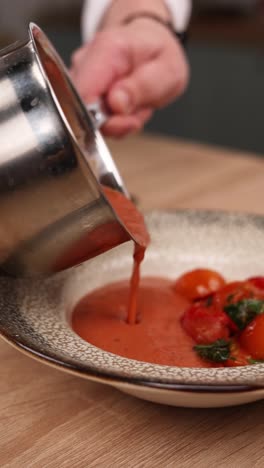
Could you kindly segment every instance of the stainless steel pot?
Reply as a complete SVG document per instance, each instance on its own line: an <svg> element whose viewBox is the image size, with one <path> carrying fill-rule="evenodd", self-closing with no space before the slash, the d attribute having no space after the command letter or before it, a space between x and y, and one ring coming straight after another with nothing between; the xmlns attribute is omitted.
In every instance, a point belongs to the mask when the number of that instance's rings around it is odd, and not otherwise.
<svg viewBox="0 0 264 468"><path fill-rule="evenodd" d="M101 190L101 184L107 185L128 195L121 178L101 135L97 129L105 117L99 108L93 107L89 113L72 85L64 65L57 53L41 29L36 24L29 24L29 41L25 44L18 43L0 52L0 269L6 273L17 276L48 274L79 263L85 259L94 256L118 243L131 239L131 235L122 224ZM97 235L98 229L104 230L104 241ZM109 243L105 237L109 230Z"/></svg>

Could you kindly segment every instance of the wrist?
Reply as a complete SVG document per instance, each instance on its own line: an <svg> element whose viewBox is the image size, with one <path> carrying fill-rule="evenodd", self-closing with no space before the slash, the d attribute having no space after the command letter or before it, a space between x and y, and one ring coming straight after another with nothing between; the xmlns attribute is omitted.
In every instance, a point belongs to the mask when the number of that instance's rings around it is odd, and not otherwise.
<svg viewBox="0 0 264 468"><path fill-rule="evenodd" d="M139 21L151 21L152 23L156 23L156 25L163 26L161 27L166 28L167 32L168 32L173 35L174 39L176 39L184 46L185 46L187 39L187 33L185 32L179 32L175 31L174 27L171 21L164 20L160 15L157 15L153 13L147 12L149 11L145 12L142 11L128 16L123 20L122 24L127 25L133 24L134 22Z"/></svg>
<svg viewBox="0 0 264 468"><path fill-rule="evenodd" d="M168 22L172 19L169 11L164 1L165 0L135 0L132 2L128 0L113 0L101 23L100 29L104 29L110 27L119 25L123 23L125 19L131 15L138 14L141 12L148 13L160 17L164 22Z"/></svg>

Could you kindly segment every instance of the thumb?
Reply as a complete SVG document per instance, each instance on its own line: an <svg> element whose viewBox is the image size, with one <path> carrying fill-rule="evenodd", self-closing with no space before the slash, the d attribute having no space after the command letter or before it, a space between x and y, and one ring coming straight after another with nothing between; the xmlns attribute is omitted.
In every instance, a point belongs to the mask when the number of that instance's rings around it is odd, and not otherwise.
<svg viewBox="0 0 264 468"><path fill-rule="evenodd" d="M92 43L86 45L75 54L72 59L71 76L82 98L87 102L91 102L106 94L114 83L129 73L131 66L130 54L123 46L121 42L118 45L117 41L106 33L99 33Z"/></svg>

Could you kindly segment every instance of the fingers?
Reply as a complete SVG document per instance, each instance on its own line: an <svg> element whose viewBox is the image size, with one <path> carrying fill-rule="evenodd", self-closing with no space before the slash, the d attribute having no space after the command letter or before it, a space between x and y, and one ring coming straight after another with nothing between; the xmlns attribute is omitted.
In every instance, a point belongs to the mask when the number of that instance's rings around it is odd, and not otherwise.
<svg viewBox="0 0 264 468"><path fill-rule="evenodd" d="M111 88L112 84L130 72L131 68L131 55L126 45L120 37L107 32L98 33L94 40L89 44L80 49L73 55L72 59L71 76L82 98L87 102L91 102L102 96Z"/></svg>
<svg viewBox="0 0 264 468"><path fill-rule="evenodd" d="M110 118L108 122L104 125L103 130L104 135L109 136L115 137L119 138L129 134L134 133L142 129L144 125L151 117L153 113L153 109L143 109L132 115L115 115Z"/></svg>
<svg viewBox="0 0 264 468"><path fill-rule="evenodd" d="M181 94L186 86L188 79L188 67L186 62L184 56L172 61L166 54L162 55L150 61L136 69L129 76L122 79L115 83L110 90L107 97L108 104L113 111L119 113L123 113L125 108L129 108L131 113L137 108L147 107L158 108L168 103Z"/></svg>
<svg viewBox="0 0 264 468"><path fill-rule="evenodd" d="M71 60L72 64L77 66L78 68L79 66L79 65L83 63L83 61L85 58L87 52L86 51L86 47L84 46L85 47L81 47L74 52L71 58Z"/></svg>
<svg viewBox="0 0 264 468"><path fill-rule="evenodd" d="M150 117L153 110L169 103L183 92L188 82L189 70L183 49L165 28L149 21L142 23L135 22L128 27L109 28L98 33L93 41L77 51L73 56L71 74L77 88L84 101L88 103L95 101L99 98L103 99L109 109L111 116L103 128L104 134L119 137L141 129Z"/></svg>

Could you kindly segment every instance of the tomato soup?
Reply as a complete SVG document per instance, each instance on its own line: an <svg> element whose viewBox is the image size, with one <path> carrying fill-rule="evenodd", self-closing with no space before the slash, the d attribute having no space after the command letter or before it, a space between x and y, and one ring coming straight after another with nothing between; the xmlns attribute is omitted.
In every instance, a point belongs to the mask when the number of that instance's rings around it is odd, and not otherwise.
<svg viewBox="0 0 264 468"><path fill-rule="evenodd" d="M133 204L120 193L104 187L103 191L122 222L130 232L135 240L134 257L134 265L130 281L123 281L107 285L89 294L80 301L74 311L72 319L72 324L74 331L87 341L102 349L128 358L157 364L198 366L209 366L192 351L193 340L185 333L180 324L180 318L184 311L189 306L189 301L174 291L170 281L162 278L145 278L140 280L140 265L144 258L145 252L150 240L143 217Z"/></svg>
<svg viewBox="0 0 264 468"><path fill-rule="evenodd" d="M151 363L175 366L202 367L210 367L210 364L206 363L195 354L192 349L194 342L186 333L181 326L181 316L189 305L188 300L174 292L171 281L161 278L141 278L138 298L136 320L134 324L127 323L128 306L130 295L130 281L123 281L107 285L89 294L81 300L74 310L72 321L72 326L75 332L88 342L106 351L128 358Z"/></svg>
<svg viewBox="0 0 264 468"><path fill-rule="evenodd" d="M240 366L264 362L264 277L256 277L229 283L216 271L205 269L198 269L185 273L173 281L164 278L154 277L140 279L140 266L144 258L145 251L149 243L149 237L143 217L132 203L121 194L105 187L103 191L121 220L133 237L135 242L134 263L131 279L109 284L93 291L81 299L74 309L72 317L72 326L75 332L85 340L101 349L127 358L156 364L186 367L221 367ZM101 235L111 238L113 234L104 232Z"/></svg>

